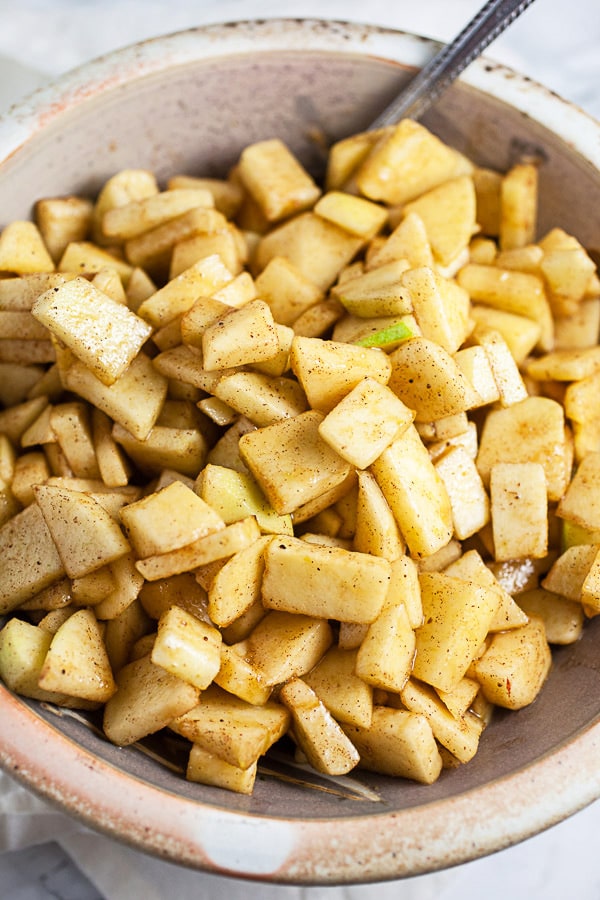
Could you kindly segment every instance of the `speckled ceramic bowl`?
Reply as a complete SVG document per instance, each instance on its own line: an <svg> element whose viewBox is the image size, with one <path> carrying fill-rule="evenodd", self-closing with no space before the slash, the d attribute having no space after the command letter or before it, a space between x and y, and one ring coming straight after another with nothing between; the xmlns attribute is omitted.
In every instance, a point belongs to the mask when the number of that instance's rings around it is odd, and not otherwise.
<svg viewBox="0 0 600 900"><path fill-rule="evenodd" d="M342 780L310 779L275 758L266 760L251 798L188 783L178 773L160 765L147 751L116 749L71 713L61 714L18 698L0 687L0 760L9 772L86 823L145 850L183 864L225 874L285 883L324 884L377 881L422 873L459 863L513 844L570 815L600 795L600 620L593 620L579 644L557 651L551 676L540 698L528 709L497 717L486 732L475 760L428 787L360 772ZM415 36L368 27L321 21L264 21L202 28L144 43L87 65L10 112L0 125L0 224L29 214L33 201L43 195L95 190L108 175L125 166L147 166L162 176L176 172L223 174L248 142L278 134L310 165L319 163L312 136L317 128L330 140L361 129L371 121L404 82L437 49L433 43ZM598 209L600 205L600 127L581 112L508 69L480 59L424 121L443 137L483 164L504 168L525 149L541 157L541 229L558 222L589 247L598 247Z"/></svg>

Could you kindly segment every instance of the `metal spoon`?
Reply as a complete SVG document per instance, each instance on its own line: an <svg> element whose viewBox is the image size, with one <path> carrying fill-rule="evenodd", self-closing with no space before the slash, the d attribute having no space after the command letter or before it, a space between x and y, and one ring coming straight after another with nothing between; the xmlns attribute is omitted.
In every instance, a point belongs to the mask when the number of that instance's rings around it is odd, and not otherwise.
<svg viewBox="0 0 600 900"><path fill-rule="evenodd" d="M480 55L489 44L494 41L534 0L489 0L485 4L452 42L444 46L375 120L370 126L369 131L397 123L403 118L419 119L470 63Z"/></svg>

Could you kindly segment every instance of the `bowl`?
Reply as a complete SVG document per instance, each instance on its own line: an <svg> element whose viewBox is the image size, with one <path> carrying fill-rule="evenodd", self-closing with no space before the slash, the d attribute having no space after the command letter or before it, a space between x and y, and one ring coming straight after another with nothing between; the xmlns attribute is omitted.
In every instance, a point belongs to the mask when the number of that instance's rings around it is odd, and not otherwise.
<svg viewBox="0 0 600 900"><path fill-rule="evenodd" d="M278 756L265 759L252 797L186 782L178 772L159 763L150 748L121 749L108 743L81 715L19 698L0 686L0 762L9 773L86 824L138 848L180 864L215 873L277 883L316 884L366 883L430 872L488 854L522 840L567 817L600 796L600 665L597 651L600 621L593 619L579 643L557 650L549 680L535 703L521 711L498 715L486 731L476 758L457 770L445 771L435 785L425 786L361 772L340 779L310 777ZM438 46L423 37L369 26L317 20L267 20L203 27L141 43L93 62L32 95L0 121L0 224L29 216L36 198L70 192L93 192L113 173L124 167L149 167L162 179L176 172L223 175L247 143L276 135L284 139L312 171L323 164L316 133L330 141L365 128ZM504 66L480 58L424 119L424 124L479 163L504 170L523 153L540 158L540 231L558 223L591 249L597 246L597 210L600 203L600 126L576 108Z"/></svg>

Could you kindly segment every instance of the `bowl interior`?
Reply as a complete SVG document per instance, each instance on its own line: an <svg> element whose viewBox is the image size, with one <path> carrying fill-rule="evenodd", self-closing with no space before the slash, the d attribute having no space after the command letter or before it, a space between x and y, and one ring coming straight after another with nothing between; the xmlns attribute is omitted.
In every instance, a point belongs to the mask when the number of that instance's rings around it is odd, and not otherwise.
<svg viewBox="0 0 600 900"><path fill-rule="evenodd" d="M221 176L227 172L246 144L272 136L282 137L315 175L323 173L324 145L367 127L411 76L415 68L400 61L352 51L299 49L306 34L299 34L298 49L272 49L261 52L222 52L213 58L204 46L202 58L165 64L156 71L137 71L130 61L131 78L123 77L117 85L94 83L88 90L63 94L41 110L34 134L0 166L1 223L27 214L38 197L74 191L93 192L114 172L127 166L150 167L161 180L176 172ZM530 157L542 160L539 223L541 233L558 222L588 246L598 242L592 214L598 189L599 172L577 153L572 144L500 99L464 84L453 86L422 122L479 164L504 170L515 160ZM488 64L494 87L519 77L507 69ZM567 109L557 97L556 122ZM524 90L535 94L537 87L523 79ZM424 59L434 45L422 40Z"/></svg>
<svg viewBox="0 0 600 900"><path fill-rule="evenodd" d="M236 160L242 147L253 141L274 136L282 137L314 172L322 168L322 144L365 128L412 73L409 66L353 49L311 50L276 48L257 54L235 51L207 58L172 62L160 70L139 73L112 86L96 84L86 95L44 117L27 140L0 164L0 224L29 215L36 198L73 192L93 192L113 173L124 167L150 167L161 179L176 173L223 175ZM32 715L38 716L109 766L165 791L171 797L186 797L211 807L269 818L346 819L368 815L385 818L408 808L426 807L471 792L477 804L480 789L534 764L572 741L600 717L600 665L597 652L600 622L590 622L580 643L555 652L552 675L537 702L518 713L499 714L486 731L475 759L458 770L446 771L435 785L426 787L360 772L334 782L293 770L278 758L267 758L251 798L184 782L181 776L140 751L119 751L74 715L58 717L50 709L29 702ZM540 157L540 232L557 223L592 247L600 197L600 174L567 142L497 98L466 84L454 86L423 122L480 164L504 169L523 152ZM176 847L168 855L181 859ZM0 707L5 701L6 691L0 692Z"/></svg>

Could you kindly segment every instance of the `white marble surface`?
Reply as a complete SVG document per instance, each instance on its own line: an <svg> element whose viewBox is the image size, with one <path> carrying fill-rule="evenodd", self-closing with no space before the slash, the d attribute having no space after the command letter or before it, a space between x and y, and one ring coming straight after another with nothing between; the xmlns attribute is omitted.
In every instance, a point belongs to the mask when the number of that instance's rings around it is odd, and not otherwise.
<svg viewBox="0 0 600 900"><path fill-rule="evenodd" d="M333 888L299 888L249 884L197 873L151 858L89 831L32 795L7 777L0 774L0 897L4 900L144 900L222 898L226 900L396 900L476 900L503 900L507 897L552 900L576 897L580 900L597 900L600 896L600 866L597 852L600 817L600 801L542 834L501 853L443 872L387 884ZM367 4L353 0L214 0L51 0L0 0L0 111L37 85L102 53L141 39L203 23L259 17L288 16L315 16L381 24L416 31L442 40L451 38L481 3L477 0L423 0L419 2L372 0ZM487 53L514 66L600 118L600 8L597 0L538 0Z"/></svg>

